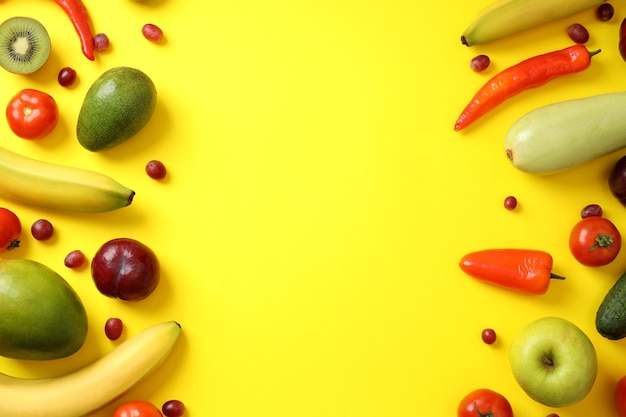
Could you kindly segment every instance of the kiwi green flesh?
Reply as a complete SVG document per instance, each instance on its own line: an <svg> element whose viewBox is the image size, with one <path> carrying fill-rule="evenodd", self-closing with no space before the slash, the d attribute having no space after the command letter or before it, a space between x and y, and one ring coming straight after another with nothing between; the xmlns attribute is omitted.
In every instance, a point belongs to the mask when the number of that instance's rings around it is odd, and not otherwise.
<svg viewBox="0 0 626 417"><path fill-rule="evenodd" d="M38 21L29 17L13 17L0 24L0 66L10 72L20 74L27 74L35 72L45 64L49 57L51 48L49 35L44 26Z"/></svg>

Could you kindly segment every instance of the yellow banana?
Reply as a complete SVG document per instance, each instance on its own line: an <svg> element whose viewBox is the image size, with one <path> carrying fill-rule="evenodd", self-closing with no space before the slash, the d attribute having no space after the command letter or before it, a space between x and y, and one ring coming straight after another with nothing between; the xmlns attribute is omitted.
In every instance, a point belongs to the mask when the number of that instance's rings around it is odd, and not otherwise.
<svg viewBox="0 0 626 417"><path fill-rule="evenodd" d="M461 42L468 46L483 44L509 36L547 23L568 17L600 4L606 0L497 0L480 12L461 36Z"/></svg>
<svg viewBox="0 0 626 417"><path fill-rule="evenodd" d="M43 379L28 379L16 378L0 373L0 417L80 417L108 404L123 394L157 367L166 359L173 348L181 332L180 325L173 321L158 324L141 331L121 344L109 353L93 363L67 375Z"/></svg>
<svg viewBox="0 0 626 417"><path fill-rule="evenodd" d="M127 206L131 203L135 193L131 190L105 175L93 171L50 163L26 157L0 147L0 196L12 200L25 204L49 209L89 213L111 211Z"/></svg>

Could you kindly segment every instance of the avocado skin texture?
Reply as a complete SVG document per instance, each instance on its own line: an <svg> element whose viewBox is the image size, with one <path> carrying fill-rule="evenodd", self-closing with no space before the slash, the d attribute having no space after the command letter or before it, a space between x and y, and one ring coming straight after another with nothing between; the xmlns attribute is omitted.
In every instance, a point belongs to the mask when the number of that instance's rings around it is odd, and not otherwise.
<svg viewBox="0 0 626 417"><path fill-rule="evenodd" d="M617 340L626 337L626 272L615 282L612 288L608 291L597 312L596 319L596 327L598 332L603 336L612 340Z"/></svg>
<svg viewBox="0 0 626 417"><path fill-rule="evenodd" d="M115 67L104 72L92 85L87 92L79 113L76 130L78 141L86 149L93 152L102 151L117 146L134 136L148 123L156 107L156 89L152 80L143 71L129 67Z"/></svg>
<svg viewBox="0 0 626 417"><path fill-rule="evenodd" d="M84 344L88 328L88 321L84 306L72 287L57 273L43 264L27 259L0 259L0 355L9 358L29 360L46 360L57 359L69 356L79 350Z"/></svg>

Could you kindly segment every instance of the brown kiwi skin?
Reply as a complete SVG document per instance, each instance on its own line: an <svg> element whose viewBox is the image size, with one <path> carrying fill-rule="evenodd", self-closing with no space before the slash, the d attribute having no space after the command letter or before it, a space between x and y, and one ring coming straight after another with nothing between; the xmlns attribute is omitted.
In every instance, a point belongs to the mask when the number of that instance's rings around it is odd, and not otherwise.
<svg viewBox="0 0 626 417"><path fill-rule="evenodd" d="M47 61L50 55L51 45L48 33L44 26L34 18L22 16L17 16L5 20L0 26L0 66L10 72L18 74L29 74L34 72L41 68ZM12 44L19 39L25 40L29 43L26 56L13 49Z"/></svg>

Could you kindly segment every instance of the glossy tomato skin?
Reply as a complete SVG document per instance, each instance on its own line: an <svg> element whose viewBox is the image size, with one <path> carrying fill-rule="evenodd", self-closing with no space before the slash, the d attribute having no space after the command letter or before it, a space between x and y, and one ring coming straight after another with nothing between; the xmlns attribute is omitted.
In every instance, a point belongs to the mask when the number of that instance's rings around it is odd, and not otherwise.
<svg viewBox="0 0 626 417"><path fill-rule="evenodd" d="M113 417L163 417L163 416L159 409L153 404L147 401L138 400L128 402L121 405L114 411Z"/></svg>
<svg viewBox="0 0 626 417"><path fill-rule="evenodd" d="M486 388L480 388L469 393L460 401L457 411L457 417L477 417L481 416L498 417L513 417L513 411L509 402L502 394Z"/></svg>
<svg viewBox="0 0 626 417"><path fill-rule="evenodd" d="M0 252L13 249L19 247L20 242L19 238L22 230L21 223L18 217L15 213L8 209L0 207Z"/></svg>
<svg viewBox="0 0 626 417"><path fill-rule="evenodd" d="M606 265L613 261L619 253L621 248L621 234L615 225L608 218L594 216L585 218L576 223L571 232L569 240L569 245L570 251L576 260L584 265L594 267Z"/></svg>
<svg viewBox="0 0 626 417"><path fill-rule="evenodd" d="M25 139L34 140L40 139L49 134L57 124L59 118L57 105L53 97L46 93L35 89L24 89L19 92L10 100L6 110L6 117L11 130L18 136Z"/></svg>

